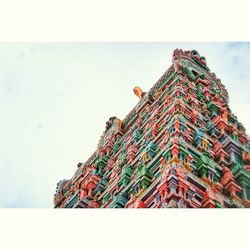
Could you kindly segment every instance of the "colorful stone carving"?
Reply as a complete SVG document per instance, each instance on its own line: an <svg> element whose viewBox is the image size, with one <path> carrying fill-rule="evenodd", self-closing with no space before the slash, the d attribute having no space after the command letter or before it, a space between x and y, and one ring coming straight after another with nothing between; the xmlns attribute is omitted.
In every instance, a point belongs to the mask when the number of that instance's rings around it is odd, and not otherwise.
<svg viewBox="0 0 250 250"><path fill-rule="evenodd" d="M136 86L133 90L135 95L139 97L139 98L143 97L145 93L141 90L141 88L137 86L137 88Z"/></svg>
<svg viewBox="0 0 250 250"><path fill-rule="evenodd" d="M78 163L76 172L70 180L63 180L58 183L56 192L54 196L54 204L56 208L203 208L221 208L250 207L250 141L243 126L229 108L227 91L215 74L211 72L207 65L206 59L196 51L185 51L176 49L173 54L173 64L147 93L143 92L139 86L132 89L139 98L139 102L123 121L115 117L111 117L107 122L96 151L85 163Z"/></svg>

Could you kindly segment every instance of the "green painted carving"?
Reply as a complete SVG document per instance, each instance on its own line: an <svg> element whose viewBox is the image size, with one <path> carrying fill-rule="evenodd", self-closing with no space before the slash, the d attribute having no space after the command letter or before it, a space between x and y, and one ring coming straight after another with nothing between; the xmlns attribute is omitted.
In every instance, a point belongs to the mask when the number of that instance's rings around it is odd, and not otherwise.
<svg viewBox="0 0 250 250"><path fill-rule="evenodd" d="M126 166L128 167L124 167L122 171L122 173L120 179L119 186L127 186L130 181L130 177L131 177L133 173L133 169L132 166Z"/></svg>
<svg viewBox="0 0 250 250"><path fill-rule="evenodd" d="M110 192L107 192L104 196L102 201L103 205L106 203L111 196Z"/></svg>
<svg viewBox="0 0 250 250"><path fill-rule="evenodd" d="M208 110L212 113L212 116L216 116L219 112L219 108L214 102L210 101L209 101L207 105Z"/></svg>
<svg viewBox="0 0 250 250"><path fill-rule="evenodd" d="M107 163L108 159L109 161L109 157L107 156L105 154L97 164L97 169L98 167L97 174L100 176L102 176L103 172L103 169L106 167Z"/></svg>
<svg viewBox="0 0 250 250"><path fill-rule="evenodd" d="M126 192L123 192L121 193L115 197L110 206L112 208L124 208L126 205L128 201L128 196Z"/></svg>
<svg viewBox="0 0 250 250"><path fill-rule="evenodd" d="M192 80L195 80L195 76L192 72L188 67L184 67L183 70Z"/></svg>
<svg viewBox="0 0 250 250"><path fill-rule="evenodd" d="M215 204L216 208L224 208L224 206L220 203L217 201L215 201Z"/></svg>

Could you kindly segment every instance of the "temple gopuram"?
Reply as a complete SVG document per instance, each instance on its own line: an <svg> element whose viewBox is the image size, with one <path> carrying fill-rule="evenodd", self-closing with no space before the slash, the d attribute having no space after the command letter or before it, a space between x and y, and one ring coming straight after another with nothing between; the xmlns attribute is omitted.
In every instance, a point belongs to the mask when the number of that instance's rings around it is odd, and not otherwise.
<svg viewBox="0 0 250 250"><path fill-rule="evenodd" d="M228 94L223 84L208 67L205 58L196 51L185 51L177 49L173 52L172 65L148 92L143 92L139 86L134 88L134 94L138 96L139 100L137 104L124 120L112 116L106 123L106 127L100 139L97 149L85 163L79 163L73 177L68 180L62 180L58 183L54 199L54 208L239 208L250 207L250 140L246 133L244 126L239 122L228 106Z"/></svg>

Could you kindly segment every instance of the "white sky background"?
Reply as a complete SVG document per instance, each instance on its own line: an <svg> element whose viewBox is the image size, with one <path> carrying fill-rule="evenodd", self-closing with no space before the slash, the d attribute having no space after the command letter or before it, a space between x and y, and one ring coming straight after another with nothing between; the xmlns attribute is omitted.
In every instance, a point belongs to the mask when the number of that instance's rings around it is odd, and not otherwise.
<svg viewBox="0 0 250 250"><path fill-rule="evenodd" d="M123 119L137 103L138 99L133 93L132 88L138 84L144 91L148 91L161 76L171 65L172 52L175 48L190 49L195 49L206 58L208 65L227 88L230 100L229 105L233 112L243 124L249 134L250 128L249 106L250 102L250 56L250 43L244 43L43 43L0 43L0 188L1 192L0 207L53 207L53 196L57 183L60 179L69 178L73 175L78 162L84 162L95 150L101 135L105 128L105 124L110 116L116 116Z"/></svg>

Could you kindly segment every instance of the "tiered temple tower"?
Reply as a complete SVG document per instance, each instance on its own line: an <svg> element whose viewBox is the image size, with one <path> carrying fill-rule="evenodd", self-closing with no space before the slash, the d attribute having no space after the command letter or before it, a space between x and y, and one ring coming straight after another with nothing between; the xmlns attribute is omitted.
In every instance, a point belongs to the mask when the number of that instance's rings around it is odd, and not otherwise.
<svg viewBox="0 0 250 250"><path fill-rule="evenodd" d="M250 207L250 141L243 126L231 111L228 105L228 94L221 82L209 69L204 58L196 51L184 51L176 49L173 54L173 64L146 94L138 87L134 87L134 93L141 99L123 121L115 117L111 117L106 124L106 128L100 139L97 150L93 154L85 163L79 163L73 177L68 180L63 180L58 183L54 200L55 208L176 208L233 208Z"/></svg>

